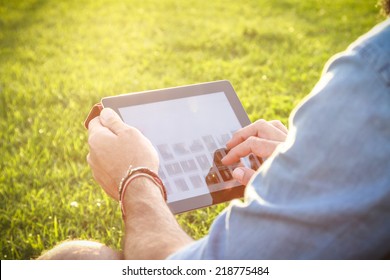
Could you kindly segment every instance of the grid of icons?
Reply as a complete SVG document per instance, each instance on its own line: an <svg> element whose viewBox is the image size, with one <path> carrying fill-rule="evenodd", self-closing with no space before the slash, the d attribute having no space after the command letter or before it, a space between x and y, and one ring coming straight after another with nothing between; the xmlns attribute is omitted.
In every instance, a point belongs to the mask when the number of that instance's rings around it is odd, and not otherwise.
<svg viewBox="0 0 390 280"><path fill-rule="evenodd" d="M231 137L231 134L226 133L224 134L215 136L213 135L205 135L198 139L194 139L188 142L182 142L171 144L161 144L157 145L157 149L160 155L161 160L159 172L159 176L163 180L167 190L168 195L179 192L187 192L189 191L207 187L207 177L213 168L214 155L217 150L225 146L227 142ZM219 183L225 176L217 175L215 183ZM231 175L229 180L232 180Z"/></svg>
<svg viewBox="0 0 390 280"><path fill-rule="evenodd" d="M240 163L230 166L226 166L222 164L221 159L226 155L227 151L224 147L231 137L231 133L225 133L220 135L205 135L200 138L192 140L188 142L180 142L172 144L161 144L157 145L157 149L160 155L161 160L159 172L159 176L164 182L168 194L168 198L173 195L184 197L189 197L191 193L202 190L205 192L212 192L220 190L229 186L225 183L230 182L229 187L241 185L233 179L232 172ZM253 169L257 169L263 161L251 155L243 161Z"/></svg>

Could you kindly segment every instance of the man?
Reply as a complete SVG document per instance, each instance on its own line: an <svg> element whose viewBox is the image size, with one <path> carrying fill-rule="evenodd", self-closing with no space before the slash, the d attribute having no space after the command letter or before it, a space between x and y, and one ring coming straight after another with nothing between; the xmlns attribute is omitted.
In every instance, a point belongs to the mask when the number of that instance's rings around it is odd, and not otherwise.
<svg viewBox="0 0 390 280"><path fill-rule="evenodd" d="M180 227L164 201L157 183L147 177L137 177L130 182L123 196L125 231L123 256L99 243L76 241L64 243L45 254L41 258L76 258L175 259L377 259L388 256L390 248L390 18L360 38L343 53L334 57L326 66L321 79L311 93L293 113L290 119L290 133L278 122L257 122L237 132L228 144L231 151L223 160L223 164L230 164L252 152L260 156L270 156L254 176L251 170L239 168L234 171L235 178L247 185L244 203L234 202L215 219L208 236L194 242ZM112 110L104 109L100 116L91 121L89 128L89 138L90 152L88 160L96 180L111 197L117 200L119 183L130 165L136 167L143 166L157 173L159 164L158 156L150 142L137 130L124 124ZM390 0L383 3L386 12L390 11Z"/></svg>

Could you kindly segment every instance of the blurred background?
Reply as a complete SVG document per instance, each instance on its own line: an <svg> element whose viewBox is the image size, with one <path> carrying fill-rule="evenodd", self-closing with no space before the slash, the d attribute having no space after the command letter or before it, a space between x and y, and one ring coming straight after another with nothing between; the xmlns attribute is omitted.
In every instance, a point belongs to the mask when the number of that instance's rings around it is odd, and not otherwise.
<svg viewBox="0 0 390 280"><path fill-rule="evenodd" d="M319 78L324 64L332 55L343 50L360 35L382 20L376 7L377 0L286 0L200 1L146 0L140 1L86 0L52 1L48 0L0 0L0 233L0 259L34 259L44 250L63 240L77 238L97 240L115 248L120 248L122 233L122 220L117 203L108 198L93 179L85 158L88 152L87 132L83 126L83 121L92 105L104 96L225 79L231 81L252 122L259 118L282 120L287 126L289 113L311 89ZM190 235L197 239L207 234L209 225L226 204L177 215L178 221Z"/></svg>

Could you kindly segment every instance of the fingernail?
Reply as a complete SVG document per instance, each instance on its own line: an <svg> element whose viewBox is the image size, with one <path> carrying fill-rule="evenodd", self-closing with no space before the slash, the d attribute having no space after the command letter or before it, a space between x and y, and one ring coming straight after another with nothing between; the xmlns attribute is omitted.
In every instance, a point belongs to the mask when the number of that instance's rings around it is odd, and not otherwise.
<svg viewBox="0 0 390 280"><path fill-rule="evenodd" d="M230 149L227 147L230 147L230 144L232 140L231 139L227 141L225 146L226 146L227 149Z"/></svg>
<svg viewBox="0 0 390 280"><path fill-rule="evenodd" d="M236 168L233 172L232 174L235 179L241 182L244 176L244 170L240 168Z"/></svg>
<svg viewBox="0 0 390 280"><path fill-rule="evenodd" d="M221 159L221 161L224 165L228 165L231 164L228 156L227 155L225 156Z"/></svg>
<svg viewBox="0 0 390 280"><path fill-rule="evenodd" d="M100 116L100 117L106 121L114 117L114 111L112 109L108 108L105 108L101 111Z"/></svg>

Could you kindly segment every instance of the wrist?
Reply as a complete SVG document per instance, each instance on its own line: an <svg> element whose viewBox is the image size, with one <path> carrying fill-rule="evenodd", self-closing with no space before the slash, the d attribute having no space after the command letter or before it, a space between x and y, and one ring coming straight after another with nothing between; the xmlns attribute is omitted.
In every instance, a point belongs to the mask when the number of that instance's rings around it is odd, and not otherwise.
<svg viewBox="0 0 390 280"><path fill-rule="evenodd" d="M122 179L119 185L119 201L122 212L123 219L125 217L125 213L124 200L127 189L132 182L136 179L142 177L148 179L160 190L161 194L165 202L167 199L167 195L164 184L157 174L157 173L145 167L140 167L134 168L130 165L126 175Z"/></svg>
<svg viewBox="0 0 390 280"><path fill-rule="evenodd" d="M146 177L141 176L135 178L128 184L126 192L123 197L125 204L131 204L135 203L139 200L150 199L156 200L160 200L164 202L164 198L161 192L159 187L157 186L155 182Z"/></svg>
<svg viewBox="0 0 390 280"><path fill-rule="evenodd" d="M123 191L120 202L121 206L122 214L124 221L128 217L134 216L135 212L138 216L140 214L142 215L151 210L156 209L160 209L164 204L166 207L166 201L162 190L154 180L149 177L145 176L134 176L131 181L127 183L126 187Z"/></svg>

